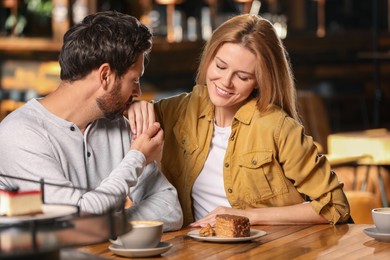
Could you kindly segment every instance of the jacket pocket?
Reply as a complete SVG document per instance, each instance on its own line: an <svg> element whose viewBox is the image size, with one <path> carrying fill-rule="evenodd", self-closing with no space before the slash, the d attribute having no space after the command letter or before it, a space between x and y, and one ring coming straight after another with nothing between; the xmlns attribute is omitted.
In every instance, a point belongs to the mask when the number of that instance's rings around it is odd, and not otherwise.
<svg viewBox="0 0 390 260"><path fill-rule="evenodd" d="M243 155L239 158L239 166L251 169L257 169L266 164L272 161L272 151L257 151L253 152L250 152Z"/></svg>
<svg viewBox="0 0 390 260"><path fill-rule="evenodd" d="M287 192L288 191L287 186L284 180L283 174L280 166L273 157L273 151L269 150L265 151L253 151L242 155L238 160L240 169L238 178L240 181L240 190L243 191L245 201L253 206L261 202L262 204L266 200Z"/></svg>

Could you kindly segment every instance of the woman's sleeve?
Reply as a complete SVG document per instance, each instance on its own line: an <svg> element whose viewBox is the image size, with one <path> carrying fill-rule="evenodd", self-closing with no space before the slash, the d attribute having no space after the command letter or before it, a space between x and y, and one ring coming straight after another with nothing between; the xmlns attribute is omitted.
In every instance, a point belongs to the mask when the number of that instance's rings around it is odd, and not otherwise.
<svg viewBox="0 0 390 260"><path fill-rule="evenodd" d="M304 128L291 118L285 117L280 129L279 134L275 137L279 148L279 160L286 176L294 185L299 193L304 194L310 201L311 205L316 212L324 217L331 223L335 224L339 222L345 222L349 217L350 210L348 202L343 190L343 185L338 179L336 174L332 171L329 163L325 156L319 154L311 136L304 135Z"/></svg>

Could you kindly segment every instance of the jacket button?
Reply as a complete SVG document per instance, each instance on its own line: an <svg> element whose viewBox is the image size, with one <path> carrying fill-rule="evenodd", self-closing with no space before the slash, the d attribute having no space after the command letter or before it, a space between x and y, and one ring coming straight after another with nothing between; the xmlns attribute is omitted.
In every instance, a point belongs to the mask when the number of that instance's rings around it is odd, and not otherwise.
<svg viewBox="0 0 390 260"><path fill-rule="evenodd" d="M229 163L225 163L225 166L226 168L229 167Z"/></svg>
<svg viewBox="0 0 390 260"><path fill-rule="evenodd" d="M234 136L233 136L229 139L232 141L234 141Z"/></svg>
<svg viewBox="0 0 390 260"><path fill-rule="evenodd" d="M90 157L91 155L91 153L89 152L87 152L87 157Z"/></svg>
<svg viewBox="0 0 390 260"><path fill-rule="evenodd" d="M252 160L252 165L256 165L257 163L257 161L256 160Z"/></svg>
<svg viewBox="0 0 390 260"><path fill-rule="evenodd" d="M73 126L71 126L70 129L71 131L75 131L75 127Z"/></svg>
<svg viewBox="0 0 390 260"><path fill-rule="evenodd" d="M228 190L229 193L232 193L232 189L230 187Z"/></svg>

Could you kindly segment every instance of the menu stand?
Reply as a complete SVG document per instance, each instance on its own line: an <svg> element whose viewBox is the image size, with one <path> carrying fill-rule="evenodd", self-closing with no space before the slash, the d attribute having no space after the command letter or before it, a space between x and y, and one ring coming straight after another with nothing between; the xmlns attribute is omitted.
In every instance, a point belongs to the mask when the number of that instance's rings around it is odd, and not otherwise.
<svg viewBox="0 0 390 260"><path fill-rule="evenodd" d="M131 226L127 220L123 201L123 210L119 211L112 209L102 214L93 214L81 212L78 207L73 205L43 204L43 214L39 214L30 216L18 216L12 217L0 216L0 259L36 259L43 260L48 259L52 260L61 259L63 260L68 259L74 260L81 259L92 259L86 254L77 254L79 258L74 257L76 253L71 250L72 247L84 246L104 242L110 239L114 239L118 236L131 230ZM45 212L45 209L52 207L56 210L67 209L62 211L62 215L57 212ZM42 187L45 185L52 185L41 180L39 181L24 179L23 180L40 183ZM17 178L9 175L0 174L0 177L13 178ZM72 187L72 189L83 189L76 187ZM66 249L62 253L61 249Z"/></svg>

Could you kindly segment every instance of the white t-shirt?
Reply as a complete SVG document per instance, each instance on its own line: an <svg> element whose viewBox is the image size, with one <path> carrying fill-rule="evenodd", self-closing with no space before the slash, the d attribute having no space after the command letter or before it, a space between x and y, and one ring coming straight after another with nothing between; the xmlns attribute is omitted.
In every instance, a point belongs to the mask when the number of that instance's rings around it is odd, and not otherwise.
<svg viewBox="0 0 390 260"><path fill-rule="evenodd" d="M218 206L222 206L231 207L227 199L224 187L223 174L223 163L231 131L231 127L221 128L214 124L214 130L209 153L202 170L195 182L192 191L192 195L195 220L198 220L203 217Z"/></svg>

